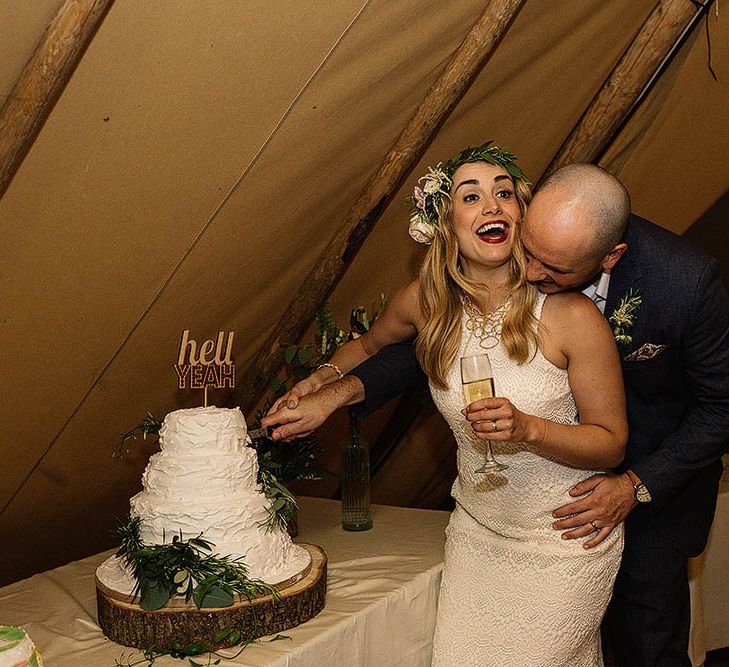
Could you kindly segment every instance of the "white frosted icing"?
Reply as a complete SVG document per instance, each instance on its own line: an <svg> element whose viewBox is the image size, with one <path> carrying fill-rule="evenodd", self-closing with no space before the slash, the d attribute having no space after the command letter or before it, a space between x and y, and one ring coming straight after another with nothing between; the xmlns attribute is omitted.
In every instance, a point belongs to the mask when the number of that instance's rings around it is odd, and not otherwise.
<svg viewBox="0 0 729 667"><path fill-rule="evenodd" d="M257 483L258 465L255 450L248 446L247 426L239 409L208 407L179 410L168 414L160 430L160 452L152 456L143 475L143 491L131 498L131 515L141 518L140 537L144 542L156 544L171 543L174 536L180 535L183 540L199 536L214 544L213 553L241 559L248 568L250 576L274 584L292 577L307 566L310 558L306 550L292 543L288 534L283 530L268 531L262 524L267 520L270 503ZM106 582L97 571L101 581L115 590L119 588ZM104 576L114 578L107 572Z"/></svg>
<svg viewBox="0 0 729 667"><path fill-rule="evenodd" d="M143 486L148 493L169 498L218 498L246 490L255 488L258 471L255 449L246 447L241 453L226 453L215 451L202 452L191 455L165 450L153 455L143 476Z"/></svg>
<svg viewBox="0 0 729 667"><path fill-rule="evenodd" d="M0 667L14 667L27 666L35 651L39 667L43 664L39 654L37 654L34 644L26 632L20 629L24 635L23 639L16 645L11 648L5 648L12 642L6 642L0 639ZM0 626L1 627L12 627L10 626Z"/></svg>
<svg viewBox="0 0 729 667"><path fill-rule="evenodd" d="M121 559L115 556L111 556L104 561L96 570L96 577L106 586L114 591L127 595L131 595L135 592L136 584L136 580L131 571L124 566Z"/></svg>

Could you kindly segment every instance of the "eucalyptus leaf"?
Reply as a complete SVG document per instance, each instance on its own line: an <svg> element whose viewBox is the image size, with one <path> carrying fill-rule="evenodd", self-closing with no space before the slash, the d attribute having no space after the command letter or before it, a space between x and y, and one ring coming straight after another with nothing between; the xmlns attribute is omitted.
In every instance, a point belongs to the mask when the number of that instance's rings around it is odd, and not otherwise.
<svg viewBox="0 0 729 667"><path fill-rule="evenodd" d="M235 629L231 634L229 639L231 647L239 642L241 637L241 633L240 629Z"/></svg>
<svg viewBox="0 0 729 667"><path fill-rule="evenodd" d="M219 630L215 633L214 637L214 641L216 644L221 642L232 633L232 629L227 627Z"/></svg>
<svg viewBox="0 0 729 667"><path fill-rule="evenodd" d="M146 611L153 611L161 608L165 605L172 595L171 591L160 582L157 582L156 585L151 585L140 599L140 606Z"/></svg>
<svg viewBox="0 0 729 667"><path fill-rule="evenodd" d="M218 586L214 584L205 595L201 597L199 603L196 598L196 602L200 608L218 608L231 606L234 602L234 598L232 594Z"/></svg>
<svg viewBox="0 0 729 667"><path fill-rule="evenodd" d="M204 653L208 652L207 647L202 644L198 643L189 643L181 650L187 655L200 655Z"/></svg>

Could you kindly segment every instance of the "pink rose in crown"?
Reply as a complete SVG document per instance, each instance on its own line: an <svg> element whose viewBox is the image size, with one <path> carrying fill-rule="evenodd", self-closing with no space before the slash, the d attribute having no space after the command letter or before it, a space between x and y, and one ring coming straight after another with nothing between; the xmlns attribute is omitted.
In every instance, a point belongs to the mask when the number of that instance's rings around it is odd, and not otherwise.
<svg viewBox="0 0 729 667"><path fill-rule="evenodd" d="M416 208L421 210L425 210L425 194L421 187L416 186L414 189L414 193L413 198L415 201Z"/></svg>

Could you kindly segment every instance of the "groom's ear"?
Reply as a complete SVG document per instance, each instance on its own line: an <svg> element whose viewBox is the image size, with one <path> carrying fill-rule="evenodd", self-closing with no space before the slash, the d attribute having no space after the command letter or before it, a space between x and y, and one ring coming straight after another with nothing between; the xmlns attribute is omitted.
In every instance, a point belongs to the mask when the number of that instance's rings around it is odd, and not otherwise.
<svg viewBox="0 0 729 667"><path fill-rule="evenodd" d="M625 243L620 243L612 248L605 256L603 259L602 264L603 271L609 273L611 270L618 262L629 246Z"/></svg>

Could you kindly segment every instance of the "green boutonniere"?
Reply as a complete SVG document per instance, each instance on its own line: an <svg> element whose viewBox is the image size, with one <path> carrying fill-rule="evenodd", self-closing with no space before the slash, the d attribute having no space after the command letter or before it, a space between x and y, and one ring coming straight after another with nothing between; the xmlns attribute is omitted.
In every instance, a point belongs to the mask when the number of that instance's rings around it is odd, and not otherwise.
<svg viewBox="0 0 729 667"><path fill-rule="evenodd" d="M609 318L609 322L613 327L613 331L617 346L622 355L627 353L632 345L633 338L627 331L635 325L637 311L642 303L642 298L637 290L635 292L631 289L624 295L619 304Z"/></svg>

